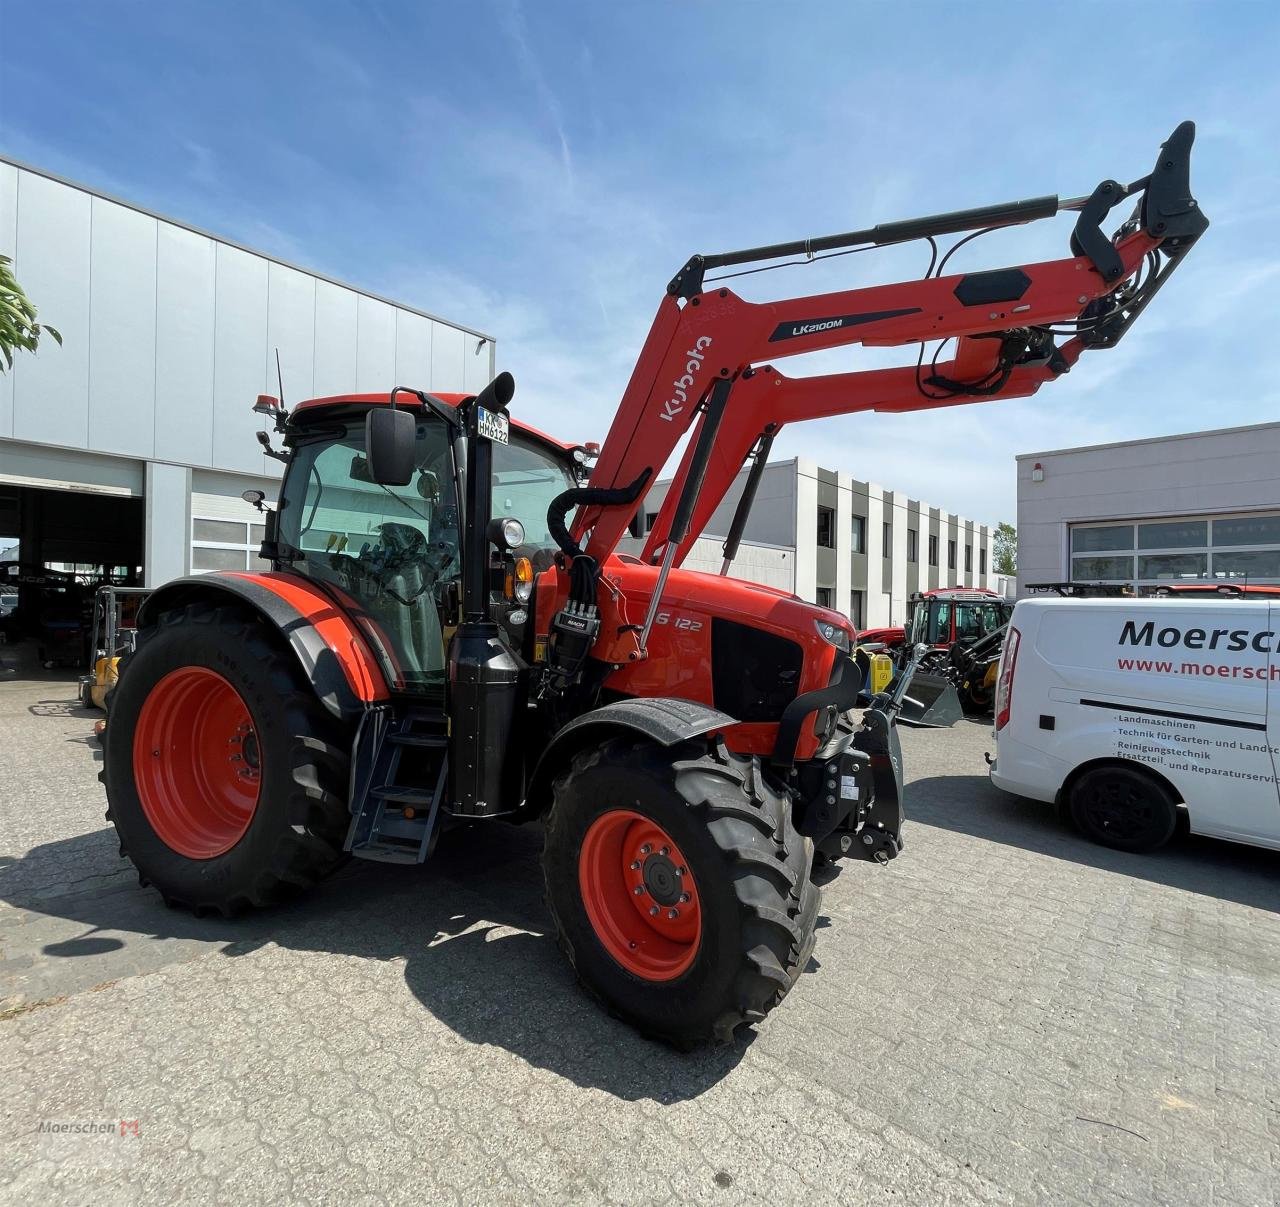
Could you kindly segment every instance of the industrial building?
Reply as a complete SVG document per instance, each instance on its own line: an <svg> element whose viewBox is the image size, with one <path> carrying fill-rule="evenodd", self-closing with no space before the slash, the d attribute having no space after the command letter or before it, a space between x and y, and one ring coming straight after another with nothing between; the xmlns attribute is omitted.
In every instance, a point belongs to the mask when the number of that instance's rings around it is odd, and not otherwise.
<svg viewBox="0 0 1280 1207"><path fill-rule="evenodd" d="M1280 422L1025 454L1017 458L1018 590L1025 594L1029 584L1066 581L1132 584L1140 589L1164 583L1207 579L1250 584L1280 584Z"/></svg>
<svg viewBox="0 0 1280 1207"><path fill-rule="evenodd" d="M804 599L846 613L858 628L904 623L907 599L913 592L948 586L995 588L991 530L987 526L838 471L823 469L805 458L771 462L765 467L732 571L733 575L790 591ZM690 569L720 572L723 561L723 543L748 476L742 471L683 564ZM649 493L644 504L644 530L653 524L670 483L660 480ZM644 541L631 539L625 544L632 553L642 548Z"/></svg>
<svg viewBox="0 0 1280 1207"><path fill-rule="evenodd" d="M192 571L247 568L255 564L261 517L239 497L251 487L274 499L281 465L266 457L256 437L268 422L250 409L259 393L278 394L276 353L287 401L350 391L385 391L399 383L443 391L476 391L493 377L494 338L300 268L19 163L0 159L0 253L12 257L17 278L46 321L62 333L62 346L45 338L37 355L20 354L10 372L0 372L0 549L18 543L22 562L102 567L150 586Z"/></svg>

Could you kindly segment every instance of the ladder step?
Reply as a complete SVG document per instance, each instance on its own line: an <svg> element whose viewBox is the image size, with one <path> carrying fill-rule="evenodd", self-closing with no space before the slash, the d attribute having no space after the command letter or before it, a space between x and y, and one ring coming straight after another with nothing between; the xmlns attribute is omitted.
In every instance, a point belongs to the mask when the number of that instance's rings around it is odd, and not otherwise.
<svg viewBox="0 0 1280 1207"><path fill-rule="evenodd" d="M448 744L448 736L440 735L429 735L410 733L391 733L388 739L392 744L420 748L445 748Z"/></svg>
<svg viewBox="0 0 1280 1207"><path fill-rule="evenodd" d="M434 794L428 790L394 785L385 785L371 789L370 796L389 803L430 806L434 798Z"/></svg>
<svg viewBox="0 0 1280 1207"><path fill-rule="evenodd" d="M421 862L417 845L380 842L370 842L352 848L351 853L354 857L376 861L401 864L415 864Z"/></svg>

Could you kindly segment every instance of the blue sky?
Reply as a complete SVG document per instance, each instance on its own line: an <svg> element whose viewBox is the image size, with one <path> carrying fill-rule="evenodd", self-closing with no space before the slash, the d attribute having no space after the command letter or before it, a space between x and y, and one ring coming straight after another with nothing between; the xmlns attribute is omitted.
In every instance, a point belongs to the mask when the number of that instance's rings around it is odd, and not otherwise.
<svg viewBox="0 0 1280 1207"><path fill-rule="evenodd" d="M1214 226L1118 349L1094 354L1035 398L903 416L852 416L789 428L774 455L801 455L987 522L1014 517L1014 453L1276 419L1280 390L1272 360L1280 298L1280 9L1262 2L1170 3L541 3L498 0L436 4L367 0L217 4L0 2L0 151L261 249L497 335L500 366L516 374L518 414L567 438L602 438L667 281L692 251L725 250L1042 193L1083 194L1108 175L1126 181L1150 171L1159 142L1186 116L1199 123L1192 181ZM928 256L908 247L743 279L741 294L758 301L919 275ZM983 238L959 253L952 266L976 269L1067 254L1068 218ZM854 348L789 363L794 374L883 361Z"/></svg>

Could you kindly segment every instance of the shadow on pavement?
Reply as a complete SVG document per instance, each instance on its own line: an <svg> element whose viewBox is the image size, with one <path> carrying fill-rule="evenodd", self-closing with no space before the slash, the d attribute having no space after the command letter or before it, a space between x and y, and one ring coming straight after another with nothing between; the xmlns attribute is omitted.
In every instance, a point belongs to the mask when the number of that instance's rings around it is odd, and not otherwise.
<svg viewBox="0 0 1280 1207"><path fill-rule="evenodd" d="M1124 853L1090 842L1062 820L1054 806L1001 793L982 775L947 775L916 780L908 786L908 819L947 830L1220 899L1280 913L1280 853L1179 832L1165 848L1146 855Z"/></svg>
<svg viewBox="0 0 1280 1207"><path fill-rule="evenodd" d="M596 1088L623 1099L671 1102L696 1098L735 1068L753 1037L747 1031L731 1046L683 1054L645 1039L609 1015L580 989L555 943L541 898L540 829L498 826L446 834L431 862L418 869L353 862L298 902L236 919L202 918L165 907L156 893L122 874L112 830L102 831L39 846L22 859L0 858L0 899L18 908L85 924L86 935L44 947L42 955L69 958L111 949L102 931L222 944L221 954L233 958L272 943L288 949L355 956L380 961L404 959L406 986L432 1015L471 1043L496 1045L581 1086ZM83 875L110 877L107 886L76 893L57 892L53 878L72 866Z"/></svg>

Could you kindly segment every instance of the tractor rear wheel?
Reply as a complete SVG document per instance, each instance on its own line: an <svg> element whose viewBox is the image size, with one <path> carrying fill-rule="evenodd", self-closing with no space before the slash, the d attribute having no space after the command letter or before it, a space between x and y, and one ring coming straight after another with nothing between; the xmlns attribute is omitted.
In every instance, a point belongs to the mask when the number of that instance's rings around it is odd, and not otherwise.
<svg viewBox="0 0 1280 1207"><path fill-rule="evenodd" d="M239 609L198 604L165 613L155 627L140 634L137 651L128 657L111 698L101 777L107 791L108 814L143 883L154 884L168 903L231 915L246 907L271 904L316 882L340 862L349 815L346 803L349 741L304 680L295 661L261 622Z"/></svg>
<svg viewBox="0 0 1280 1207"><path fill-rule="evenodd" d="M738 1025L758 1022L790 991L812 954L820 893L811 880L812 844L795 830L786 798L763 778L757 761L728 752L720 742L692 741L670 749L627 736L584 751L555 782L543 857L547 901L561 946L583 986L615 1014L650 1036L687 1048L708 1040L730 1041Z"/></svg>

